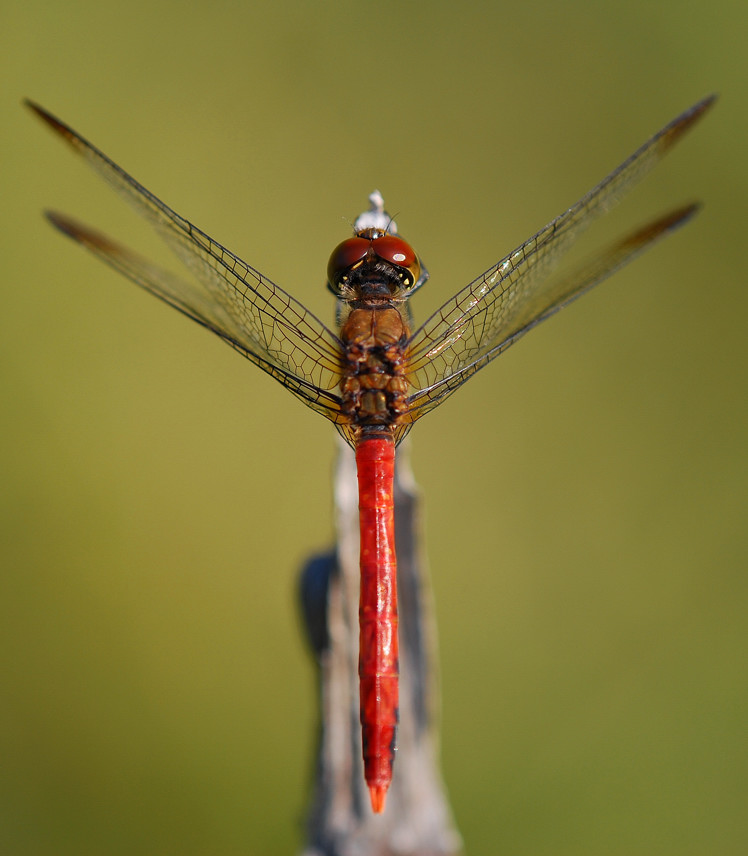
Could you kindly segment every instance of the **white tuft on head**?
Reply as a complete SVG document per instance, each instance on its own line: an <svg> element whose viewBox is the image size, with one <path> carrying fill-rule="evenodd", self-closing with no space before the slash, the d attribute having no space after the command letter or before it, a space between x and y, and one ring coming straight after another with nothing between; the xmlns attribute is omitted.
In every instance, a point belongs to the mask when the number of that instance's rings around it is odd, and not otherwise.
<svg viewBox="0 0 748 856"><path fill-rule="evenodd" d="M366 211L359 215L354 224L354 230L357 232L370 228L374 228L394 235L398 234L396 224L385 210L383 197L378 190L374 190L369 196L370 208Z"/></svg>

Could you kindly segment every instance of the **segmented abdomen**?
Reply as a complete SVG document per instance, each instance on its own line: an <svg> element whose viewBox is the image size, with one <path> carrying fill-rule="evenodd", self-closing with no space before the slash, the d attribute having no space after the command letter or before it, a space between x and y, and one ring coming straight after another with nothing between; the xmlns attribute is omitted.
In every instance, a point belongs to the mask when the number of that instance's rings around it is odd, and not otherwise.
<svg viewBox="0 0 748 856"><path fill-rule="evenodd" d="M360 599L360 648L359 665L361 720L365 779L369 788L374 812L381 812L392 776L398 716L398 630L393 488L395 452L394 442L390 436L364 437L359 442L356 451L358 473L361 538L360 547L361 586Z"/></svg>

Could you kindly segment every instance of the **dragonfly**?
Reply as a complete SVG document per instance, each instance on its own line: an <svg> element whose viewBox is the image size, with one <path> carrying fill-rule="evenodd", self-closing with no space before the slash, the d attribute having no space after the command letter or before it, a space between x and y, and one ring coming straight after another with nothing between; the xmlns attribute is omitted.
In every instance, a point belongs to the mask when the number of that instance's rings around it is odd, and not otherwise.
<svg viewBox="0 0 748 856"><path fill-rule="evenodd" d="M682 204L599 251L565 274L554 272L557 263L590 224L642 179L715 102L714 94L696 103L661 129L583 197L445 302L420 326L414 327L408 301L430 276L418 255L400 235L378 192L370 194L370 207L355 220L353 233L333 250L327 267L327 288L335 295L337 328L334 332L291 295L161 201L86 139L33 101L24 102L36 114L145 218L187 268L189 279L173 274L88 226L58 212L44 212L53 226L140 286L212 332L276 380L311 409L329 419L355 452L358 476L360 531L360 713L364 774L374 813L382 813L393 770L398 719L398 627L393 486L395 449L417 420L440 405L468 380L531 329L560 310L692 218L700 204Z"/></svg>

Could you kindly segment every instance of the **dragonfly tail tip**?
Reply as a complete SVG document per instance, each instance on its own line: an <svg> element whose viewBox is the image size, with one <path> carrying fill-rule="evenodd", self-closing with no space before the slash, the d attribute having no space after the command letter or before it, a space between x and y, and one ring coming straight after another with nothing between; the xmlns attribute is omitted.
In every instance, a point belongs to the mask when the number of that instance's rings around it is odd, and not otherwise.
<svg viewBox="0 0 748 856"><path fill-rule="evenodd" d="M372 808L375 814L381 814L384 810L387 791L387 786L383 785L371 785L369 788Z"/></svg>

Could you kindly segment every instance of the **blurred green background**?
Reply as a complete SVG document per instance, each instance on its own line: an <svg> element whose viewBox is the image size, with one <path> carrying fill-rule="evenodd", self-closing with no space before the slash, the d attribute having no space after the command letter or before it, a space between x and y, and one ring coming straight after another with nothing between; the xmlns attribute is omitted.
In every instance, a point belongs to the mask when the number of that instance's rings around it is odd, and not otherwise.
<svg viewBox="0 0 748 856"><path fill-rule="evenodd" d="M748 68L744 43L748 14L745 2L509 3L133 3L5 1L1 3L2 135L2 513L0 757L0 851L4 854L287 854L299 850L315 722L314 682L294 607L296 571L308 552L330 544L334 430L224 345L126 282L53 232L39 216L45 206L67 211L164 261L170 256L129 209L19 105L32 96L99 146L163 199L331 321L332 304L323 286L327 257L376 186L433 275L413 307L420 318L571 203L668 120L713 89L722 93L719 104L628 201L587 237L589 247L693 197L707 202L700 218L507 353L412 432L414 463L426 500L426 533L441 632L444 772L467 854L742 854L748 851L746 596L748 591L745 220Z"/></svg>

